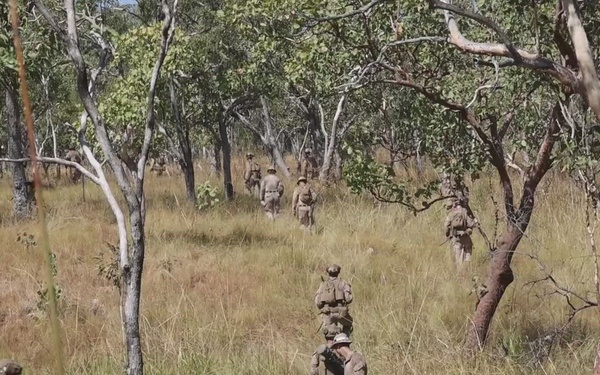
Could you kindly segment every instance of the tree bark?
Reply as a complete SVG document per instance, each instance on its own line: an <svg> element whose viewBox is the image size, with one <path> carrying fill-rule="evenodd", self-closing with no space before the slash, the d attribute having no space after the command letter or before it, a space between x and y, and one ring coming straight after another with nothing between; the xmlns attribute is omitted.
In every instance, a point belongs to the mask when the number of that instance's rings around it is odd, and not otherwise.
<svg viewBox="0 0 600 375"><path fill-rule="evenodd" d="M590 48L586 32L579 17L576 5L572 0L562 0L563 8L567 15L567 24L571 37L577 60L582 77L584 89L584 98L593 111L597 119L600 121L600 82L597 75L594 59Z"/></svg>
<svg viewBox="0 0 600 375"><path fill-rule="evenodd" d="M231 148L227 132L227 119L221 118L219 122L219 132L222 154L222 161L223 183L225 198L226 201L232 200L234 195L234 191L232 182L231 167Z"/></svg>
<svg viewBox="0 0 600 375"><path fill-rule="evenodd" d="M188 200L193 203L196 204L195 183L195 175L193 162L192 149L189 137L189 128L182 118L179 108L174 81L169 81L169 89L175 127L175 131L177 136L180 152L178 152L178 161L183 172L187 196Z"/></svg>
<svg viewBox="0 0 600 375"><path fill-rule="evenodd" d="M335 165L334 170L334 175L337 180L341 180L342 178L343 159L338 146L338 148L335 149L334 154Z"/></svg>
<svg viewBox="0 0 600 375"><path fill-rule="evenodd" d="M127 354L127 373L130 375L139 374L143 374L143 362L140 331L139 326L139 314L141 294L141 278L143 270L143 262L145 250L145 240L143 218L140 209L133 211L130 210L130 217L131 233L132 259L140 259L143 261L135 261L123 269L122 292L122 318L125 335L125 342Z"/></svg>
<svg viewBox="0 0 600 375"><path fill-rule="evenodd" d="M515 210L512 184L506 169L503 150L497 145L493 146L492 155L492 163L498 171L504 194L504 198L507 220L507 226L497 243L497 247L493 253L486 284L486 293L481 295L467 333L465 348L469 353L481 349L486 342L490 326L498 306L507 288L514 279L511 263L515 252L530 222L535 203L535 193L540 181L552 166L551 153L556 141L559 128L558 123L562 118L560 111L560 106L558 102L554 107L544 138L540 146L535 162L526 175L522 194L518 209ZM469 121L476 121L472 117L468 116Z"/></svg>
<svg viewBox="0 0 600 375"><path fill-rule="evenodd" d="M273 134L273 129L270 116L267 101L262 95L260 99L262 105L264 122L265 126L265 135L258 134L266 147L269 151L274 162L280 169L283 175L287 177L292 176L284 160L274 135Z"/></svg>
<svg viewBox="0 0 600 375"><path fill-rule="evenodd" d="M321 118L318 105L315 98L308 97L301 100L305 106L305 112L309 127L309 132L310 138L312 142L312 154L316 157L318 162L322 161L322 157L324 148L324 138L321 129Z"/></svg>
<svg viewBox="0 0 600 375"><path fill-rule="evenodd" d="M338 125L347 98L347 94L344 94L340 99L337 106L336 112L334 116L328 142L323 161L319 177L319 180L323 181L327 181L329 178L334 152L337 147L338 129Z"/></svg>
<svg viewBox="0 0 600 375"><path fill-rule="evenodd" d="M220 142L216 141L215 142L212 148L208 151L211 170L211 175L215 175L220 173L222 168L220 155L221 149Z"/></svg>
<svg viewBox="0 0 600 375"><path fill-rule="evenodd" d="M5 100L7 120L8 146L8 157L12 159L20 159L24 157L24 140L20 128L20 117L18 97L18 93L16 87L16 79L10 78L7 83L5 89ZM12 163L13 195L13 208L15 217L20 220L26 219L30 217L32 213L32 198L31 193L28 188L28 181L25 167L25 163Z"/></svg>

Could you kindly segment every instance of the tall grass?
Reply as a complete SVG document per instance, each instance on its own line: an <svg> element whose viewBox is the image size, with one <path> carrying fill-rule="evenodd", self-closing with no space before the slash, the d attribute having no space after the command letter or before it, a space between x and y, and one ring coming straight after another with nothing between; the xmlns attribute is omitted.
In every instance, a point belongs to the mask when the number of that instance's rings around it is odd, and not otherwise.
<svg viewBox="0 0 600 375"><path fill-rule="evenodd" d="M281 218L272 224L264 216L257 201L243 194L241 159L234 164L238 200L201 213L186 206L182 177L148 177L147 255L144 273L141 323L148 374L306 374L310 355L323 338L316 332L320 323L312 301L326 263L336 262L342 265L342 277L351 281L356 298L350 309L355 319L354 346L365 354L372 374L581 374L592 366L599 329L597 311L584 311L559 339L547 360L535 361L536 342L565 324L568 311L564 298L553 293L548 283L529 283L544 276L529 255L535 254L562 283L582 292L592 289L593 274L584 225L582 194L567 179L551 175L537 198L538 208L514 263L516 281L510 286L494 320L488 348L476 362L466 362L459 353L476 298L471 292L473 275L485 279L489 259L482 239L476 234L474 261L460 273L455 270L448 245L444 243L442 225L445 212L440 204L415 217L398 206L374 204L371 198L349 195L343 185L325 189L317 185L321 201L316 212L318 235L305 235L291 216L291 192L295 181L286 179L286 197ZM88 183L84 203L80 188L63 182L44 192L47 203L51 246L57 257L58 283L62 289L60 304L68 371L72 374L113 374L122 371L123 354L117 290L97 269L111 259L107 243L117 243L114 221L100 191ZM28 374L50 374L52 350L48 322L37 306L37 291L43 287L43 260L39 249L15 242L18 231L37 232L35 223L12 223L9 180L0 180L0 250L1 254L0 299L0 356L14 357L23 363ZM490 235L494 221L494 207L489 196L498 192L495 180L484 178L472 186L472 205ZM197 180L221 184L202 169Z"/></svg>

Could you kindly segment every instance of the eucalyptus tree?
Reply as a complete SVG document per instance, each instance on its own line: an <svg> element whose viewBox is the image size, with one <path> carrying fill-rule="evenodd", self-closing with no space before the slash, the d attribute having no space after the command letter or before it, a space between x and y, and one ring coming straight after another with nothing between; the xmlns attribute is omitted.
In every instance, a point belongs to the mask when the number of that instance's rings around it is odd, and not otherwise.
<svg viewBox="0 0 600 375"><path fill-rule="evenodd" d="M155 99L162 66L167 63L167 53L175 35L174 11L177 5L177 0L172 5L163 0L161 8L164 16L163 24L137 28L123 35L109 37L105 35L91 33L103 47L96 58L100 61L99 68L88 71L88 64L80 48L81 17L76 11L74 0L65 0L66 24L51 10L39 1L33 1L36 8L62 42L75 70L77 93L85 111L81 118L77 136L80 144L95 173L76 163L67 163L77 168L101 188L117 221L119 240L119 266L121 274L122 320L127 362L127 373L131 375L143 374L142 346L139 327L141 291L141 283L145 254L145 226L146 204L144 190L145 165L155 130ZM113 108L99 108L96 88L98 77L113 55L113 43L117 43L130 55L131 61L127 61L123 75L110 83L111 93L105 100L119 101L121 113ZM106 159L112 170L129 214L129 227L126 223L123 209L117 200L98 159L101 154ZM120 126L127 126L126 135L137 132L137 136L126 140L133 147L129 150L123 150L121 140L117 137L123 133L113 131ZM158 55L154 62L148 60L148 50ZM142 102L141 115L132 108ZM88 128L88 119L92 122L93 128ZM108 123L105 118L115 122Z"/></svg>

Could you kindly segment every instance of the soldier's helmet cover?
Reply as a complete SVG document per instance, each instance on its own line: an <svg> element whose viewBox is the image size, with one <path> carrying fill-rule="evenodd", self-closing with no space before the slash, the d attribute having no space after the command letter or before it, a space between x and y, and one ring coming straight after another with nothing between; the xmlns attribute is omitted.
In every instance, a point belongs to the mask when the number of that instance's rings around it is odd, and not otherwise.
<svg viewBox="0 0 600 375"><path fill-rule="evenodd" d="M307 178L304 176L300 176L297 181L297 185L298 184L303 181L306 182L307 182Z"/></svg>
<svg viewBox="0 0 600 375"><path fill-rule="evenodd" d="M267 170L267 172L276 172L276 169L274 165L270 165Z"/></svg>
<svg viewBox="0 0 600 375"><path fill-rule="evenodd" d="M312 150L309 148L307 148L304 150L305 154L310 154Z"/></svg>
<svg viewBox="0 0 600 375"><path fill-rule="evenodd" d="M254 157L254 154L250 152L249 152L247 153L246 154L246 158L250 158Z"/></svg>
<svg viewBox="0 0 600 375"><path fill-rule="evenodd" d="M344 344L351 344L352 342L352 340L344 333L339 333L334 337L333 342L331 346L333 348L339 345Z"/></svg>
<svg viewBox="0 0 600 375"><path fill-rule="evenodd" d="M328 266L326 271L327 271L328 274L339 274L340 270L341 272L341 268L339 265L335 264L332 264Z"/></svg>

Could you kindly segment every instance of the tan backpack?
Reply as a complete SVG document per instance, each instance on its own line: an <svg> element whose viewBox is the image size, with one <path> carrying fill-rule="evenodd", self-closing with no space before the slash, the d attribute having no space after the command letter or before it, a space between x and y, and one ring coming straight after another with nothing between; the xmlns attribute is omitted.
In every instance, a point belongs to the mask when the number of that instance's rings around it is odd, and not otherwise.
<svg viewBox="0 0 600 375"><path fill-rule="evenodd" d="M321 291L319 301L324 304L333 304L339 301L345 301L344 293L340 286L341 282L338 279L330 280L329 279L324 281L321 285Z"/></svg>
<svg viewBox="0 0 600 375"><path fill-rule="evenodd" d="M465 212L461 211L457 212L454 212L450 222L452 229L463 230L467 229L467 217Z"/></svg>
<svg viewBox="0 0 600 375"><path fill-rule="evenodd" d="M299 187L299 201L305 204L308 205L312 204L312 196L311 192L310 185L306 184L304 185Z"/></svg>

